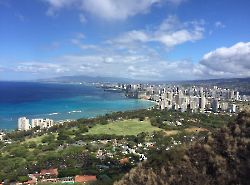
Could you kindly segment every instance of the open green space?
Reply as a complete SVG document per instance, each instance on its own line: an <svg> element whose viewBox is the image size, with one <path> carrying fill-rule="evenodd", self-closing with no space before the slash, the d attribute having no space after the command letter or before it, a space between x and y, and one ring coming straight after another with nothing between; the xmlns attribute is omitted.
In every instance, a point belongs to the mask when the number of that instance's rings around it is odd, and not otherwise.
<svg viewBox="0 0 250 185"><path fill-rule="evenodd" d="M89 130L88 135L94 135L103 134L114 135L112 134L119 135L136 135L143 132L148 132L150 133L154 131L158 131L161 130L160 128L152 126L149 120L140 121L137 119L130 119L128 120L116 121L108 123L109 124L103 125L97 125L90 129Z"/></svg>

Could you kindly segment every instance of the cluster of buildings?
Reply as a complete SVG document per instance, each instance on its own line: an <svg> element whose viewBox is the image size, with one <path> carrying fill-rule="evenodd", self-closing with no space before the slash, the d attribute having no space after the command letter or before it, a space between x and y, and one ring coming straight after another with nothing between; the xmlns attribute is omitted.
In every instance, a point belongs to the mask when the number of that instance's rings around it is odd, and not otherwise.
<svg viewBox="0 0 250 185"><path fill-rule="evenodd" d="M169 89L165 89L159 94L152 97L154 101L159 102L160 109L166 109L171 110L169 109L179 110L183 112L190 110L193 112L201 111L199 112L211 111L216 113L221 111L235 113L236 111L236 106L235 101L238 101L240 99L239 92L234 92L233 90L217 88L216 86L211 89L204 89L203 87L195 88L197 87L192 87L185 89L177 88Z"/></svg>
<svg viewBox="0 0 250 185"><path fill-rule="evenodd" d="M26 131L32 129L30 128L40 127L40 129L43 129L48 128L54 125L54 121L51 119L46 118L44 119L39 119L41 118L35 119L31 119L31 123L30 120L25 117L21 117L19 118L18 119L18 130L22 131Z"/></svg>
<svg viewBox="0 0 250 185"><path fill-rule="evenodd" d="M83 184L91 182L98 180L97 179L95 175L79 175L67 177L58 178L58 169L56 168L52 168L48 169L44 169L39 173L29 174L29 180L25 182L21 182L11 183L14 185L35 185L41 183L61 183L70 184L79 183ZM1 185L1 182L0 184Z"/></svg>
<svg viewBox="0 0 250 185"><path fill-rule="evenodd" d="M109 140L102 140L90 142L93 144L97 144L97 143L101 144L108 143L112 143L112 147L107 148L103 146L99 148L96 152L96 158L103 160L107 158L111 158L118 159L121 165L131 163L129 164L134 165L139 162L147 160L148 151L152 148L153 148L157 147L156 142L153 137L155 136L153 135L148 135L151 139L147 141L140 143L132 143L134 144L129 146L127 141L123 140L116 141L118 140L115 139ZM178 145L182 144L182 142L187 141L189 141L188 140L192 142L195 138L195 137L191 135L189 136L185 136L181 139L180 140L176 140L172 137L171 136L171 141L168 146L164 149L168 150ZM98 165L97 167L104 168L109 168L109 166ZM131 156L135 156L135 158L133 157Z"/></svg>
<svg viewBox="0 0 250 185"><path fill-rule="evenodd" d="M122 142L120 141L118 142L115 138L113 141L109 140L104 141L100 141L103 143L107 143L111 142L112 144L112 149L111 151L104 148L99 148L97 152L96 153L96 158L103 160L108 157L109 158L122 157L120 156L116 156L116 153L122 154L122 156L126 156L130 154L132 154L139 157L139 160L142 161L147 160L147 158L144 153L141 152L144 150L149 150L147 149L154 144L150 142L144 143L140 143L137 145L132 146L134 147L130 147L127 145L127 141ZM131 157L126 157L119 160L120 164L130 163L132 164L137 162L133 160L131 160Z"/></svg>
<svg viewBox="0 0 250 185"><path fill-rule="evenodd" d="M239 92L231 89L226 89L220 88L216 86L210 87L206 87L198 86L200 87L192 86L188 87L176 86L156 85L140 84L119 84L116 86L118 89L122 89L127 97L143 99L151 100L157 102L160 108L170 110L170 109L177 110L184 112L190 110L193 112L201 111L200 112L210 111L215 112L229 112L233 113L237 111L237 108L235 102L240 101L248 101L248 97L244 95L242 97Z"/></svg>

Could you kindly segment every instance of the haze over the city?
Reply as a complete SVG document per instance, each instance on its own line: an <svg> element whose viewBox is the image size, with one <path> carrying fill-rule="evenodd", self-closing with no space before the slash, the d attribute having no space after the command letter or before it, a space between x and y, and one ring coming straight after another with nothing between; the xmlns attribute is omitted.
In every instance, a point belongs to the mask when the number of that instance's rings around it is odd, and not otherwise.
<svg viewBox="0 0 250 185"><path fill-rule="evenodd" d="M250 77L250 15L249 11L250 1L246 0L221 0L217 1L206 0L73 0L0 0L0 80L31 80L61 76L76 75L120 77L147 80L185 80L200 79Z"/></svg>

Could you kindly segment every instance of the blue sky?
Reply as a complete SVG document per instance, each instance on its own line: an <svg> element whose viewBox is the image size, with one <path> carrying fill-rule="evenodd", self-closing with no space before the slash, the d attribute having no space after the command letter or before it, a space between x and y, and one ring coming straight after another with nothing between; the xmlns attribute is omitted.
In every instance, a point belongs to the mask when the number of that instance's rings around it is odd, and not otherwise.
<svg viewBox="0 0 250 185"><path fill-rule="evenodd" d="M60 76L73 75L105 76L160 80L178 80L197 79L243 77L250 77L250 15L249 11L250 1L244 0L109 0L0 0L0 80L30 80Z"/></svg>

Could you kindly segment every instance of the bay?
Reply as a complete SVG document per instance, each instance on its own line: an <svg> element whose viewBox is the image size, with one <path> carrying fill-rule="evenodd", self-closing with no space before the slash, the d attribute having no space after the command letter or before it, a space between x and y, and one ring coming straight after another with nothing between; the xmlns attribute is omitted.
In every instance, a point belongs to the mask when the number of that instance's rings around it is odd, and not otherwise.
<svg viewBox="0 0 250 185"><path fill-rule="evenodd" d="M48 83L26 82L0 82L0 129L6 129L8 130L17 128L17 118L24 116L31 119L34 118L49 118L56 121L70 119L88 118L113 112L147 108L154 105L152 102L143 100L125 98L124 93L117 93L105 91L103 89L79 84L66 84Z"/></svg>

